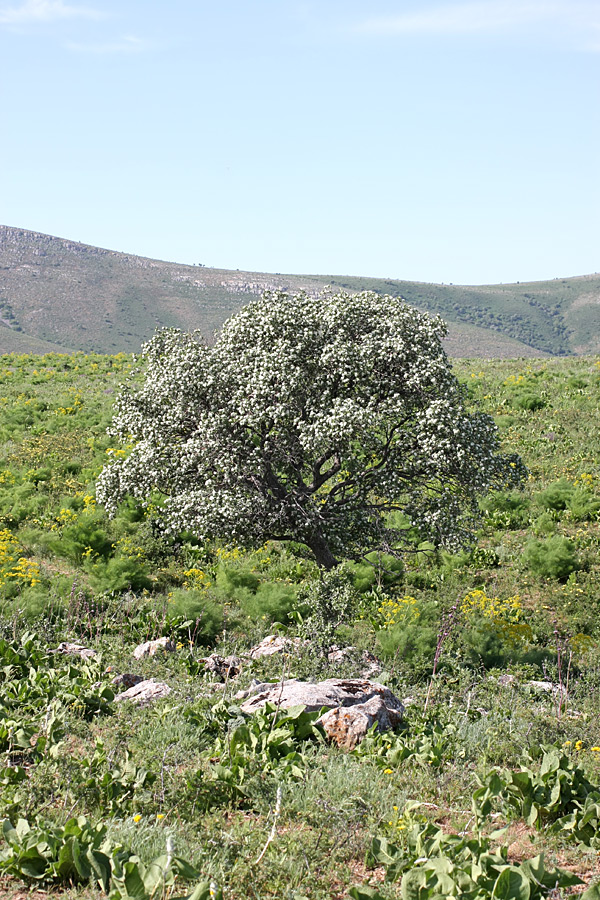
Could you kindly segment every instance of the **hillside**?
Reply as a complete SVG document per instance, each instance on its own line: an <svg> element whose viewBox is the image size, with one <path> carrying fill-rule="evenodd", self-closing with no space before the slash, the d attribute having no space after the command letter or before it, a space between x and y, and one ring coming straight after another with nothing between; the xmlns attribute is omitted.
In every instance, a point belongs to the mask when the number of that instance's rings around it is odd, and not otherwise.
<svg viewBox="0 0 600 900"><path fill-rule="evenodd" d="M345 276L284 275L216 269L171 263L112 251L22 229L0 226L0 352L42 352L60 349L105 352L134 351L161 325L201 330L209 340L227 317L266 288L319 291L327 284L352 290L368 289L402 296L414 306L442 315L449 325L448 351L455 357L504 357L583 354L596 353L600 347L600 276L593 275L542 282L472 287Z"/></svg>

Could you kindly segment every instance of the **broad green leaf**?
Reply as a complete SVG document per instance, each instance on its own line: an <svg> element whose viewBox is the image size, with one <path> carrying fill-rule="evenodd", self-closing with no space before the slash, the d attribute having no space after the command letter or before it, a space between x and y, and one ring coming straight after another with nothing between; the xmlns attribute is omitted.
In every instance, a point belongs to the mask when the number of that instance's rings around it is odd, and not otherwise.
<svg viewBox="0 0 600 900"><path fill-rule="evenodd" d="M519 868L512 866L507 866L500 874L494 886L492 897L495 900L529 900L531 890L529 881L526 876Z"/></svg>

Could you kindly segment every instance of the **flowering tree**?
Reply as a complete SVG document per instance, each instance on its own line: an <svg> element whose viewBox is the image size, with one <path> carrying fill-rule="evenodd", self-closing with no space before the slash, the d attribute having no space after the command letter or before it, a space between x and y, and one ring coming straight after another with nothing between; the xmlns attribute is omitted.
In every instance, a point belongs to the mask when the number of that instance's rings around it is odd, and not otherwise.
<svg viewBox="0 0 600 900"><path fill-rule="evenodd" d="M199 336L169 329L160 332L142 349L143 366L130 379L117 401L112 432L133 447L126 456L113 459L98 478L97 497L112 513L127 494L153 506L165 529L172 534L186 529L203 538L221 537L244 543L291 539L307 545L320 565L331 569L341 557L356 557L373 548L397 553L407 546L408 531L416 526L421 537L453 549L470 541L477 518L477 497L488 489L521 482L525 470L518 456L499 455L496 429L490 416L466 413L464 392L454 376L441 343L445 330L442 321L411 308L399 299L367 292L356 294L324 292L320 297L269 291L228 320L211 348Z"/></svg>

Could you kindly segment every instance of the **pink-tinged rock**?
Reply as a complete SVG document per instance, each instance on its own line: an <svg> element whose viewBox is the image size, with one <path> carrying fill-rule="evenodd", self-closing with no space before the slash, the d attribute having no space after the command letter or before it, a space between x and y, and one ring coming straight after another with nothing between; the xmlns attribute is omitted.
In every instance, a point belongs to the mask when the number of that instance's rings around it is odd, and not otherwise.
<svg viewBox="0 0 600 900"><path fill-rule="evenodd" d="M323 714L317 721L324 729L329 739L341 748L351 750L362 740L372 726L376 723L378 730L383 731L391 730L399 725L402 718L403 708L401 703L398 708L390 708L382 695L375 695L365 702L346 707L338 707Z"/></svg>
<svg viewBox="0 0 600 900"><path fill-rule="evenodd" d="M114 703L129 700L141 707L146 706L171 694L171 688L166 683L160 682L155 682L153 679L145 680L130 688L116 697Z"/></svg>
<svg viewBox="0 0 600 900"><path fill-rule="evenodd" d="M309 711L321 710L324 706L329 710L319 719L330 739L341 747L353 748L376 722L381 731L392 729L400 723L404 710L403 704L386 686L363 679L331 679L318 683L303 682L291 679L275 683L261 683L251 689L247 698L240 707L244 713L253 713L270 703L283 709L302 705Z"/></svg>
<svg viewBox="0 0 600 900"><path fill-rule="evenodd" d="M159 652L173 652L177 649L175 645L168 637L162 637L156 640L148 641L137 646L133 652L133 656L138 659L148 656L152 657Z"/></svg>

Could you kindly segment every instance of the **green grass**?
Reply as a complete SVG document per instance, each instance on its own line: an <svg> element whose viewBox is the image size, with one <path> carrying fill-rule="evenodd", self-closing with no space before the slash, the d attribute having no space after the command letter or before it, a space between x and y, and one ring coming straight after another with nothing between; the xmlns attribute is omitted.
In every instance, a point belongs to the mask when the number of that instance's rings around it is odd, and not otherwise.
<svg viewBox="0 0 600 900"><path fill-rule="evenodd" d="M62 825L75 814L108 826L111 839L150 862L173 836L178 853L223 887L225 900L277 898L345 898L352 885L372 884L384 898L400 897L400 882L384 882L384 869L369 856L374 837L399 842L404 805L418 800L417 821L433 823L447 834L473 829L471 795L491 767L520 769L524 752L538 743L562 746L592 784L600 785L599 733L600 637L600 368L595 358L461 361L455 367L472 400L497 418L504 447L520 452L531 473L524 492L488 497L476 548L457 555L421 553L409 558L396 579L354 569L358 597L355 615L339 629L335 641L358 648L346 661L330 665L301 643L290 656L244 662L241 674L223 686L203 672L201 658L211 651L241 654L272 630L273 605L319 577L314 564L297 547L271 543L257 549L199 543L188 534L166 541L134 505L125 506L111 522L93 500L94 480L115 446L105 432L116 390L132 364L127 355L19 355L0 357L0 636L12 646L26 643L19 665L6 647L0 651L0 780L0 815ZM256 753L248 746L231 752L231 735L242 722L234 694L257 678L355 676L362 649L380 654L389 647L381 677L401 698L410 698L404 731L385 740L374 738L352 753L290 737L297 772L263 748L279 738L276 725L263 728ZM511 831L499 840L514 861L545 850L549 861L569 866L588 882L598 874L596 850L562 835L534 829L499 803L487 831L507 821ZM171 696L143 710L107 700L115 672L132 672L168 682ZM530 542L545 542L547 559L568 541L574 570L531 564ZM174 654L136 661L131 654L137 643L165 634L179 645ZM443 616L458 600L461 612L445 640L426 712L434 649ZM48 653L67 638L97 649L100 660L90 665ZM529 685L530 681L566 679L570 679L567 705ZM127 761L151 776L129 791L123 771ZM273 840L257 863L271 831L279 787L282 798ZM58 884L57 890L90 897L95 889ZM13 875L2 883L8 892L26 890L22 880ZM26 773L22 782L9 781L17 766ZM497 677L509 673L515 681L501 688ZM298 633L288 619L285 626L290 639Z"/></svg>

